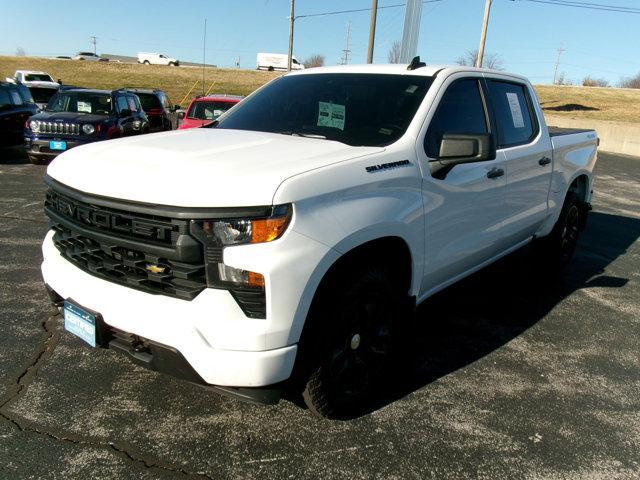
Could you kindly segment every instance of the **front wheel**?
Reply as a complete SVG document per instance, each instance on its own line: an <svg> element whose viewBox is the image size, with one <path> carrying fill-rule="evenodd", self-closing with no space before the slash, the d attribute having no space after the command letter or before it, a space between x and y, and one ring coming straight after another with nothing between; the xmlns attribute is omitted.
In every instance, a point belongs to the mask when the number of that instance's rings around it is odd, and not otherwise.
<svg viewBox="0 0 640 480"><path fill-rule="evenodd" d="M302 348L311 349L314 353L305 352L310 358L307 378L302 396L309 410L317 416L333 418L346 418L358 413L375 391L376 386L387 371L394 349L394 335L398 319L402 316L405 294L399 290L386 270L376 267L369 267L351 282L346 281L325 294L320 304L312 308L310 321L312 326L311 331L303 343Z"/></svg>
<svg viewBox="0 0 640 480"><path fill-rule="evenodd" d="M29 154L28 156L30 163L31 163L35 165L44 165L48 164L48 160L44 157L40 156L37 156Z"/></svg>
<svg viewBox="0 0 640 480"><path fill-rule="evenodd" d="M147 60L144 60L143 63L144 65L148 65L151 63Z"/></svg>

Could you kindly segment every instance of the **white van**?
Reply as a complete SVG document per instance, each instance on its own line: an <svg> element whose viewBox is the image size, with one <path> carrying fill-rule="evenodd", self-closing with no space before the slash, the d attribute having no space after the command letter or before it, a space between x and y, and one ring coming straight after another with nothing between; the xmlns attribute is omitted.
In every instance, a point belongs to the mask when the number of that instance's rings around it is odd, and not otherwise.
<svg viewBox="0 0 640 480"><path fill-rule="evenodd" d="M288 54L266 53L257 53L257 70L265 70L272 71L277 70L286 71L288 66ZM306 68L293 55L292 60L292 70L300 70Z"/></svg>
<svg viewBox="0 0 640 480"><path fill-rule="evenodd" d="M180 62L176 58L169 57L163 54L155 53L141 52L137 54L138 63L145 64L179 66Z"/></svg>

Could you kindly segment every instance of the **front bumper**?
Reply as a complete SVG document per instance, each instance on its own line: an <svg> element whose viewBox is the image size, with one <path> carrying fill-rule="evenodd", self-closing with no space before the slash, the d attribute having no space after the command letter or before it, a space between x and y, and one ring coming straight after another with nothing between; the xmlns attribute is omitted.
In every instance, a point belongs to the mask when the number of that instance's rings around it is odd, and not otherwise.
<svg viewBox="0 0 640 480"><path fill-rule="evenodd" d="M106 326L141 337L156 344L171 348L181 355L203 383L226 387L261 387L276 384L289 378L295 361L297 346L293 345L266 350L265 337L270 324L263 319L248 319L227 290L206 289L191 301L187 301L162 295L155 295L131 289L87 274L62 257L52 241L53 234L51 230L44 239L42 272L45 283L63 299L71 298L80 305L99 313L103 319Z"/></svg>
<svg viewBox="0 0 640 480"><path fill-rule="evenodd" d="M77 138L70 139L64 138L60 139L66 142L67 146L66 150L52 150L49 147L49 142L55 139L53 138L38 138L24 137L24 145L29 155L53 159L60 154L72 148L98 140L99 139L85 140L80 140Z"/></svg>

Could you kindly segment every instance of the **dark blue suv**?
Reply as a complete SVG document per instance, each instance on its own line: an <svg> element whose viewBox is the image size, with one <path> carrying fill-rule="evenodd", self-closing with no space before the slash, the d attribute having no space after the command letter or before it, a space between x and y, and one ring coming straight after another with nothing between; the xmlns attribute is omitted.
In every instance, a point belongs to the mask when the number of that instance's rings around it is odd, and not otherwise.
<svg viewBox="0 0 640 480"><path fill-rule="evenodd" d="M25 145L30 161L35 164L45 164L64 151L82 144L125 136L147 133L149 129L149 122L137 96L133 93L123 90L108 91L77 88L60 89L50 100L45 110L31 117L25 127Z"/></svg>

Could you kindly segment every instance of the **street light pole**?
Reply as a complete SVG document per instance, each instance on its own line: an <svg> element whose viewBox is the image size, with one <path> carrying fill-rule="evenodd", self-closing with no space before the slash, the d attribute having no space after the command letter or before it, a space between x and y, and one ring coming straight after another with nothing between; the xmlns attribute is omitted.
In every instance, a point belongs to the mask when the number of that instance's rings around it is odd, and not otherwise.
<svg viewBox="0 0 640 480"><path fill-rule="evenodd" d="M370 27L368 48L367 63L370 64L373 62L373 55L375 35L377 15L377 0L372 0L372 10L371 14Z"/></svg>
<svg viewBox="0 0 640 480"><path fill-rule="evenodd" d="M481 68L482 66L485 47L486 37L489 19L492 0L486 0L482 30L480 44L476 61L476 67Z"/></svg>
<svg viewBox="0 0 640 480"><path fill-rule="evenodd" d="M290 5L290 16L289 41L288 60L288 64L287 71L291 71L292 67L293 45L294 25L295 17L294 10L294 6L295 0L291 0Z"/></svg>

